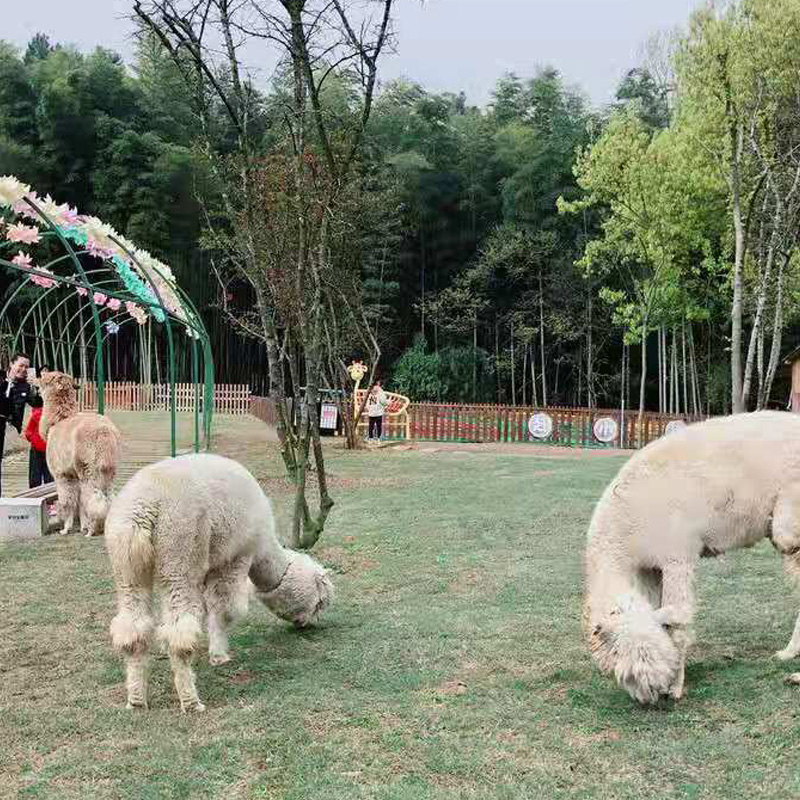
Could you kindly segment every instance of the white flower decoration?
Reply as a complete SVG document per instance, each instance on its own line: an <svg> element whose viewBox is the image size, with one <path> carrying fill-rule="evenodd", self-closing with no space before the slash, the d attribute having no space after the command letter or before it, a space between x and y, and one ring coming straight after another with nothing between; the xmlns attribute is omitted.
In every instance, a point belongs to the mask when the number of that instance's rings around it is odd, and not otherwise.
<svg viewBox="0 0 800 800"><path fill-rule="evenodd" d="M0 177L0 206L12 206L22 200L25 196L31 192L30 186L22 183L16 178L8 175Z"/></svg>
<svg viewBox="0 0 800 800"><path fill-rule="evenodd" d="M114 243L110 237L112 236L119 237L113 227L92 216L88 216L83 218L81 226L87 236L87 250L99 255L108 254L115 251L115 247Z"/></svg>

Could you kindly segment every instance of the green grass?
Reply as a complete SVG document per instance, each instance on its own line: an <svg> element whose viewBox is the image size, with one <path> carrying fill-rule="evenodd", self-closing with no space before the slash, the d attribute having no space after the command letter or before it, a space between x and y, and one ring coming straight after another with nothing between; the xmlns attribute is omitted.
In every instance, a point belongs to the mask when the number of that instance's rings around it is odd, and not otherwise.
<svg viewBox="0 0 800 800"><path fill-rule="evenodd" d="M316 554L336 572L337 603L318 630L296 632L255 606L232 635L234 662L214 670L202 659L197 664L199 690L209 709L204 715L180 715L166 660L153 660L150 712L126 712L121 667L109 648L107 629L114 608L102 541L70 537L6 546L0 553L0 797L34 798L285 798L289 800L439 800L461 798L800 798L800 696L781 680L790 669L770 658L788 639L797 609L768 545L701 566L697 639L688 671L689 698L679 704L643 710L591 666L580 638L581 552L591 507L623 459L569 455L523 445L505 454L383 451L352 454L330 449L336 507ZM231 421L220 440L232 453L253 422ZM244 460L272 485L278 464L256 462L252 446Z"/></svg>

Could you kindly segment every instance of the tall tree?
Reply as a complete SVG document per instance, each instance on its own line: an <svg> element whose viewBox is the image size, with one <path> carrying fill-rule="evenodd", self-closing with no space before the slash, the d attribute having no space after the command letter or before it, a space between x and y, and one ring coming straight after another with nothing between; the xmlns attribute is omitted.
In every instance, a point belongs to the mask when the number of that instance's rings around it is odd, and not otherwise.
<svg viewBox="0 0 800 800"><path fill-rule="evenodd" d="M357 162L363 149L365 130L371 113L380 57L391 36L392 0L382 0L375 18L359 23L345 0L322 4L308 0L284 0L238 4L223 0L204 0L198 3L179 0L155 0L134 3L136 14L161 41L195 93L209 168L220 182L216 205L207 214L212 239L221 262L218 273L226 295L231 281L242 281L255 301L254 314L230 319L265 341L269 362L271 392L278 405L282 455L297 487L292 532L295 546L311 546L318 540L333 502L328 494L317 412L318 390L324 362L325 328L331 310L350 287L342 284L331 258L336 240L345 229ZM247 41L277 46L278 57L285 60L289 88L279 134L274 135L271 149L263 150L260 136L260 101L241 54ZM224 108L236 140L229 158L211 137L210 99ZM288 359L296 400L304 387L298 431L295 437L284 401L284 354ZM354 93L352 104L338 103L326 93L338 65L346 65L354 79L345 83ZM312 516L306 496L307 463L313 451L319 490L319 512ZM213 36L222 44L222 58L218 59Z"/></svg>

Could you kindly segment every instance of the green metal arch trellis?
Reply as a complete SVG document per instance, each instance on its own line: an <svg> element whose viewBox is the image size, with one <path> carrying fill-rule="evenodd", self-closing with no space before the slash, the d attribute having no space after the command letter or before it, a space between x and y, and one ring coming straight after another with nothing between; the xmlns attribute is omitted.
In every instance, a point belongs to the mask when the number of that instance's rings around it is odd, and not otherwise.
<svg viewBox="0 0 800 800"><path fill-rule="evenodd" d="M162 325L166 334L170 401L170 439L172 456L177 453L175 332L180 329L189 336L191 349L191 374L194 391L194 449L210 448L214 395L214 367L209 336L201 317L188 295L178 285L168 267L144 251L139 250L110 227L94 217L82 217L70 206L56 204L49 196L43 200L13 176L0 177L0 265L25 276L0 309L0 326L7 322L9 312L28 287L37 286L44 290L33 299L14 335L12 349L16 349L29 319L34 321L36 335L65 347L70 361L77 342L84 341L87 327L91 325L93 334L98 413L105 413L105 384L104 347L112 330L135 321L141 325L153 320ZM45 336L63 308L66 317L70 302L77 298L78 309L67 321L57 339ZM34 264L33 255L40 256L44 252L48 261ZM16 247L20 249L14 258L5 258L7 251ZM200 379L202 363L202 427L200 416ZM72 325L78 319L79 332L71 337ZM62 274L65 265L72 265L73 275ZM49 302L54 295L59 301L50 309ZM88 307L89 320L82 320ZM61 254L53 255L52 249L61 250Z"/></svg>

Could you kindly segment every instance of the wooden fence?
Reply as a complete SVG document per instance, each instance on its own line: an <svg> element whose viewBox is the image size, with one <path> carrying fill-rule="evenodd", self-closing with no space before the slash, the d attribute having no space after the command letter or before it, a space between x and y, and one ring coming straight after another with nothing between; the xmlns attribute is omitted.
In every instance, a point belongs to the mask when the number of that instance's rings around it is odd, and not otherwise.
<svg viewBox="0 0 800 800"><path fill-rule="evenodd" d="M170 411L170 384L141 384L134 382L109 382L104 384L106 409L112 411ZM244 415L250 412L250 391L247 385L215 384L214 389L214 412L222 414ZM204 386L188 383L175 385L176 410L180 412L193 412L195 405L196 392L199 397L200 408L202 412L204 400L203 396ZM92 410L97 408L97 385L90 382L81 382L78 391L78 399L81 410Z"/></svg>
<svg viewBox="0 0 800 800"><path fill-rule="evenodd" d="M695 417L671 415L647 412L642 416L640 437L638 410L538 407L413 403L409 409L411 420L411 435L414 439L438 441L485 442L532 442L582 448L634 448L643 446L663 435L670 422L677 421L688 423L698 421ZM534 417L533 433L530 425Z"/></svg>
<svg viewBox="0 0 800 800"><path fill-rule="evenodd" d="M638 448L662 436L670 422L677 421L688 423L698 421L698 417L670 415L648 412L643 415L640 434L637 410L542 407L517 407L494 405L464 404L411 403L408 409L410 439L449 442L529 442L579 448ZM251 401L251 413L269 424L275 424L275 405L270 399L253 397ZM407 439L406 421L394 417L384 417L384 438L398 440Z"/></svg>

